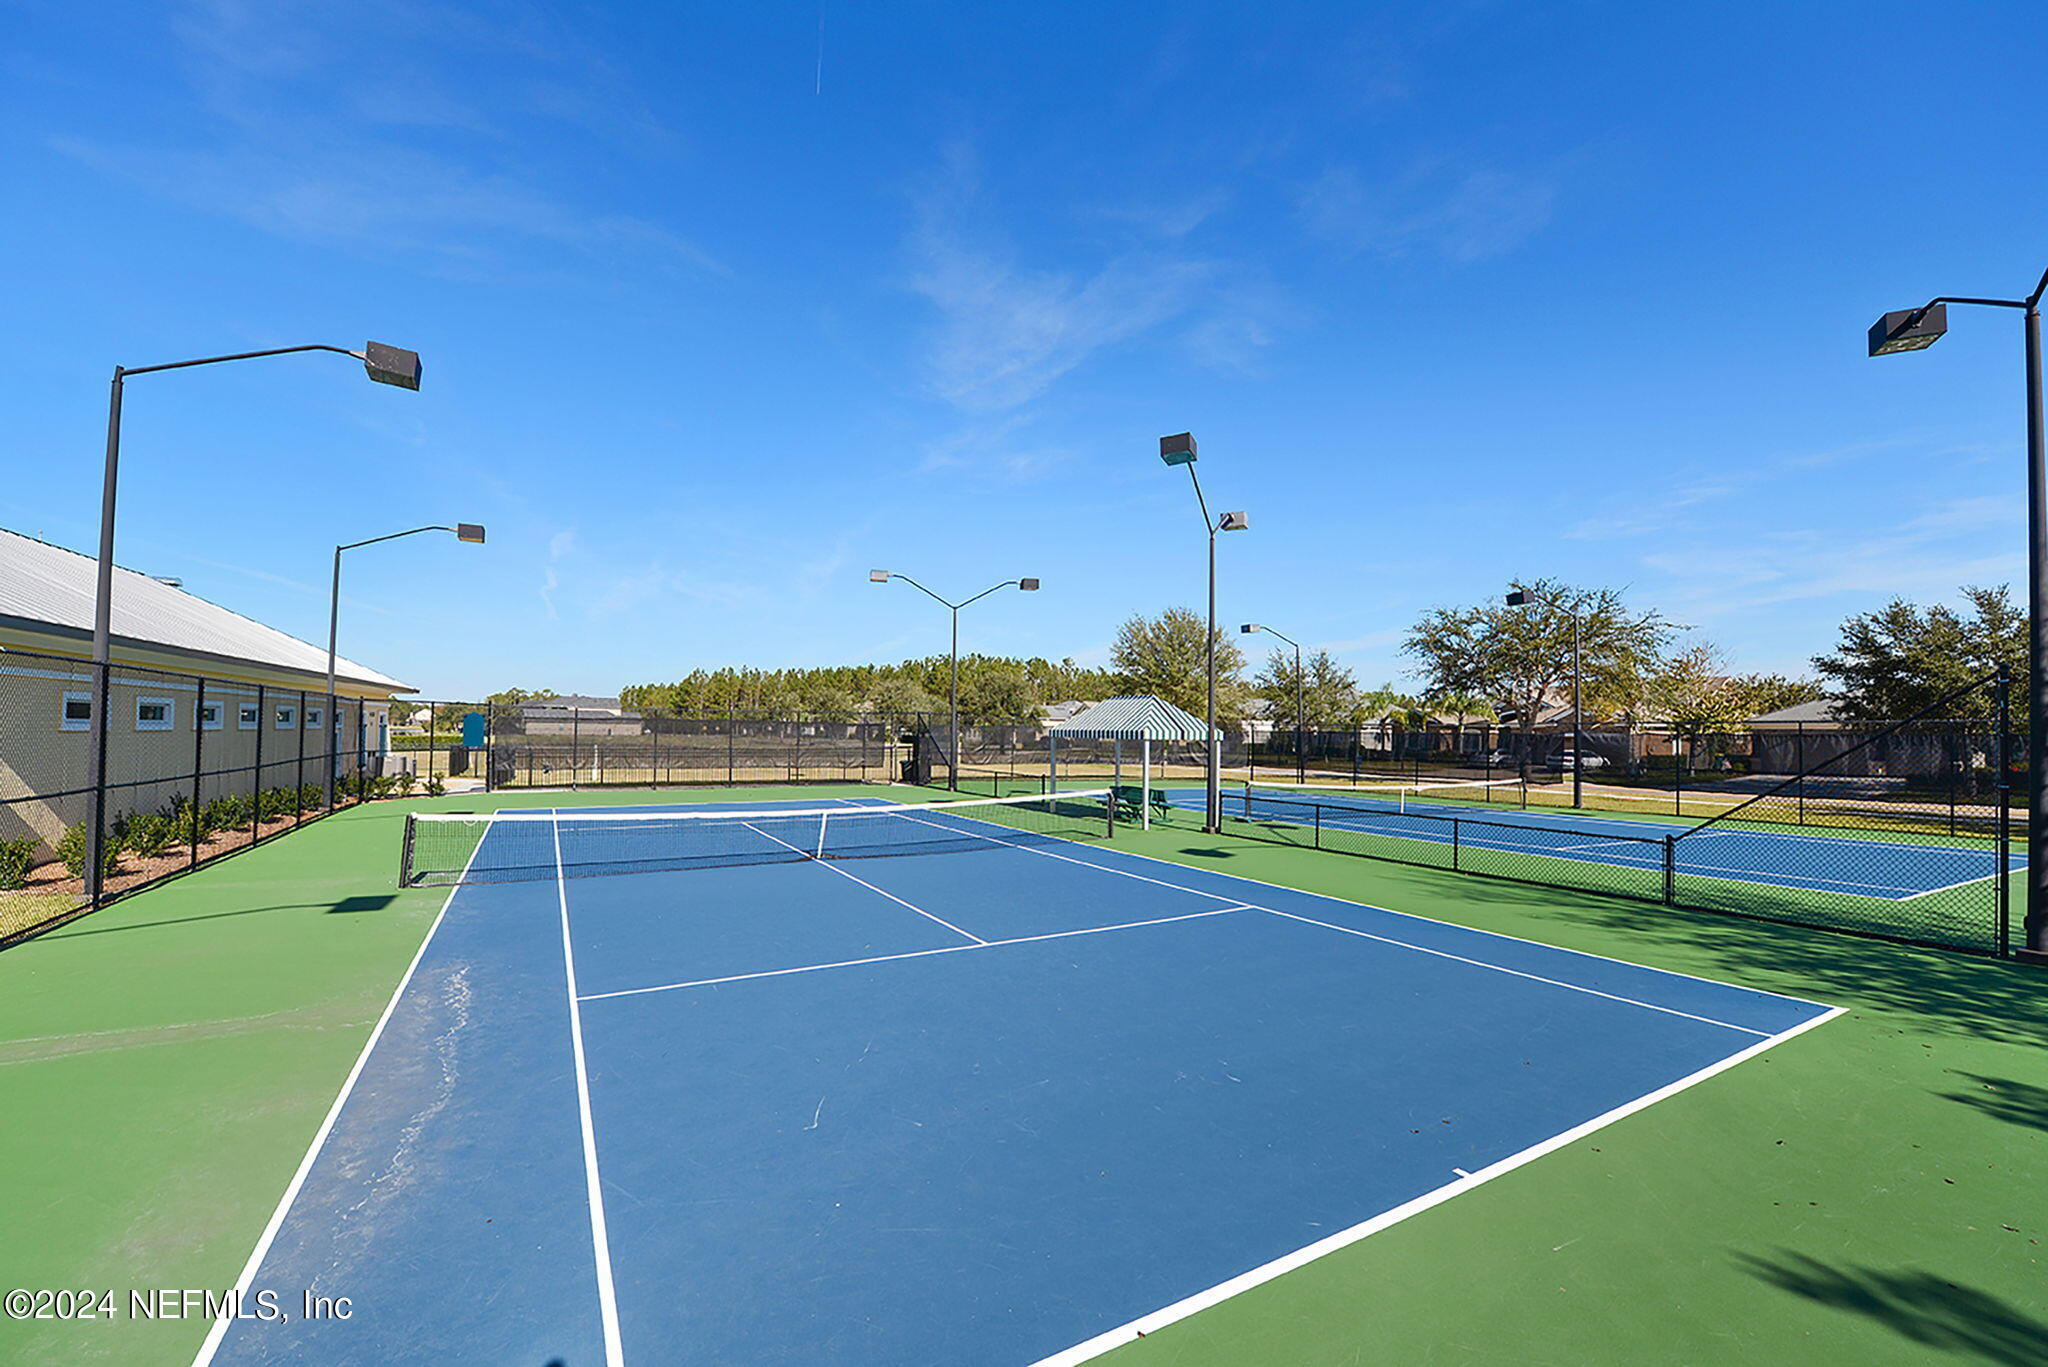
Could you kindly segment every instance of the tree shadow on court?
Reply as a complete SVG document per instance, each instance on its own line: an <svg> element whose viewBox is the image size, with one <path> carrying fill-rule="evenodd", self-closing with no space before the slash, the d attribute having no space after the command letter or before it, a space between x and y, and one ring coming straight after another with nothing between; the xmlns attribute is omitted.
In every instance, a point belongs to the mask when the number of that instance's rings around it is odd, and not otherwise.
<svg viewBox="0 0 2048 1367"><path fill-rule="evenodd" d="M98 924L96 918L88 918L77 928L64 928L29 941L24 945L49 944L90 936L124 933L129 931L187 926L216 920L289 911L317 911L329 914L358 914L384 910L397 900L395 893L346 897L330 902L277 905L198 914L155 921L112 924Z"/></svg>
<svg viewBox="0 0 2048 1367"><path fill-rule="evenodd" d="M1965 1072L1956 1074L1977 1084L1977 1090L1946 1092L1944 1098L1969 1106L1994 1119L2042 1131L2048 1131L2048 1089L2016 1080Z"/></svg>
<svg viewBox="0 0 2048 1367"><path fill-rule="evenodd" d="M2034 1046L2048 1040L2048 973L2015 963L1651 903L1542 890L1497 880L1467 877L1456 879L1456 900L1489 910L1482 925L1554 943L1563 939L1552 928L1566 925L1594 930L1644 948L1638 953L1629 943L1581 946L1600 952L1840 1005L1904 1013L1932 1031ZM1525 925L1500 924L1496 911L1512 911Z"/></svg>
<svg viewBox="0 0 2048 1367"><path fill-rule="evenodd" d="M1918 1345L2004 1367L2048 1367L2048 1323L2003 1299L1917 1269L1888 1271L1858 1266L1835 1267L1781 1248L1771 1259L1738 1253L1737 1264L1746 1272L1782 1290L1826 1306L1872 1319Z"/></svg>

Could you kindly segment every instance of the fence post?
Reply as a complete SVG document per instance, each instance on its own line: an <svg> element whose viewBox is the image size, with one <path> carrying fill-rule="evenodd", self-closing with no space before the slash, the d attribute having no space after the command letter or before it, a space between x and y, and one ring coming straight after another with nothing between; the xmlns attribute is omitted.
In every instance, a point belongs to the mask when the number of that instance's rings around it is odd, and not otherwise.
<svg viewBox="0 0 2048 1367"><path fill-rule="evenodd" d="M1322 805L1318 804L1311 807L1315 814L1314 848L1321 850L1322 812Z"/></svg>
<svg viewBox="0 0 2048 1367"><path fill-rule="evenodd" d="M652 708L645 713L646 723L650 730L650 754L651 788L658 791L661 783L658 718Z"/></svg>
<svg viewBox="0 0 2048 1367"><path fill-rule="evenodd" d="M2009 667L2000 664L1997 672L1995 688L1997 734L1995 743L1996 763L1994 798L1997 803L1996 830L1997 848L1995 890L1996 953L2002 958L2011 955L2010 868L2011 812L2010 797L2011 736L2009 706Z"/></svg>
<svg viewBox="0 0 2048 1367"><path fill-rule="evenodd" d="M257 688L257 728L255 742L251 799L252 811L251 840L252 846L260 837L260 809L263 778L263 742L265 732L272 723L266 685L259 684Z"/></svg>
<svg viewBox="0 0 2048 1367"><path fill-rule="evenodd" d="M1460 872L1460 849L1461 845L1460 828L1461 822L1455 816L1451 820L1452 846L1452 872Z"/></svg>
<svg viewBox="0 0 2048 1367"><path fill-rule="evenodd" d="M1675 905L1675 853L1678 836L1666 835L1663 839L1663 902L1667 905Z"/></svg>
<svg viewBox="0 0 2048 1367"><path fill-rule="evenodd" d="M580 707L571 706L572 726L570 764L570 786L573 792L578 786L579 781L578 774L580 730Z"/></svg>
<svg viewBox="0 0 2048 1367"><path fill-rule="evenodd" d="M203 742L206 689L204 676L195 678L196 694L193 718L194 731L193 778L189 809L190 813L189 864L195 867L199 860L200 794L203 772Z"/></svg>
<svg viewBox="0 0 2048 1367"><path fill-rule="evenodd" d="M1805 825L1805 795L1806 771L1804 722L1800 720L1797 724L1795 744L1795 772L1797 776L1796 795L1798 818L1797 825Z"/></svg>
<svg viewBox="0 0 2048 1367"><path fill-rule="evenodd" d="M305 693L302 689L299 694L298 739L293 798L294 817L292 822L295 826L301 823L304 815L300 803L300 791L305 783L303 768L305 756ZM333 719L323 717L323 726ZM332 811L332 797L326 810ZM334 701L339 702L338 696Z"/></svg>
<svg viewBox="0 0 2048 1367"><path fill-rule="evenodd" d="M735 756L736 704L729 704L727 733L728 747L728 788L736 784Z"/></svg>

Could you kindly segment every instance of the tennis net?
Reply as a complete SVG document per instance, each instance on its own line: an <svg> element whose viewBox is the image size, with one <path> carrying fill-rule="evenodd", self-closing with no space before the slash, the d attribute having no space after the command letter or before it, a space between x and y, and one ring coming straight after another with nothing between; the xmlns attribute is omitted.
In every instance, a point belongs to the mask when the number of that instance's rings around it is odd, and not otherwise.
<svg viewBox="0 0 2048 1367"><path fill-rule="evenodd" d="M1336 785L1246 783L1243 795L1243 815L1250 820L1266 814L1260 805L1265 802L1311 802L1327 806L1400 813L1469 810L1482 812L1495 811L1502 805L1526 806L1523 784L1517 778L1491 781L1478 780L1431 783Z"/></svg>
<svg viewBox="0 0 2048 1367"><path fill-rule="evenodd" d="M1115 812L1108 789L1070 793L929 803L758 810L601 812L510 810L487 813L414 813L407 816L400 877L401 886L441 886L897 855L966 852L1102 838L1114 833Z"/></svg>

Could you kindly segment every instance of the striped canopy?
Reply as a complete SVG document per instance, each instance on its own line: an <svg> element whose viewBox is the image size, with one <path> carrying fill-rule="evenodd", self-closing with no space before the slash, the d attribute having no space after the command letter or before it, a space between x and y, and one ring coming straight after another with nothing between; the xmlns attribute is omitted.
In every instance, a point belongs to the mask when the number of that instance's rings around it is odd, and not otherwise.
<svg viewBox="0 0 2048 1367"><path fill-rule="evenodd" d="M1200 741L1206 730L1203 721L1169 702L1152 695L1108 699L1086 708L1066 720L1052 724L1049 729L1056 737L1074 739Z"/></svg>

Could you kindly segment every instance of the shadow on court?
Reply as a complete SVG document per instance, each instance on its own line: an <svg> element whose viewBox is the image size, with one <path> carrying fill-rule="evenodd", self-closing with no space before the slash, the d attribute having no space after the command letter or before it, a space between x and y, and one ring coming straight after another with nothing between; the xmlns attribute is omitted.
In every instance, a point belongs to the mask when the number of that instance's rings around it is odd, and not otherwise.
<svg viewBox="0 0 2048 1367"><path fill-rule="evenodd" d="M20 947L28 948L38 943L52 944L88 936L115 934L137 930L184 926L225 919L287 911L317 911L328 914L357 914L385 910L397 900L395 894L351 896L330 902L285 904L200 914L153 921L110 925L97 923L97 917L86 920L79 929L63 929L43 936Z"/></svg>
<svg viewBox="0 0 2048 1367"><path fill-rule="evenodd" d="M1568 924L1618 935L1636 943L1682 953L1684 970L1820 1000L1869 1006L1913 1015L1924 1028L1976 1039L2033 1045L2048 1037L2048 973L2016 963L1644 903L1534 890L1490 879L1457 878L1452 900L1489 911L1473 924L1558 943L1553 927ZM1594 951L1640 958L1630 947L1596 946ZM1523 925L1501 924L1494 911L1513 911Z"/></svg>
<svg viewBox="0 0 2048 1367"><path fill-rule="evenodd" d="M1972 1073L1958 1073L1978 1085L1976 1090L1943 1093L1947 1099L1962 1103L1996 1120L2048 1132L2048 1089L2024 1082Z"/></svg>
<svg viewBox="0 0 2048 1367"><path fill-rule="evenodd" d="M1816 1303L1870 1318L1918 1345L2002 1367L2048 1367L2048 1323L2005 1300L1916 1269L1889 1271L1852 1265L1837 1267L1780 1248L1771 1259L1738 1253L1737 1266L1766 1283Z"/></svg>

